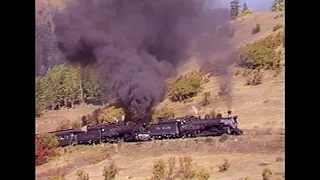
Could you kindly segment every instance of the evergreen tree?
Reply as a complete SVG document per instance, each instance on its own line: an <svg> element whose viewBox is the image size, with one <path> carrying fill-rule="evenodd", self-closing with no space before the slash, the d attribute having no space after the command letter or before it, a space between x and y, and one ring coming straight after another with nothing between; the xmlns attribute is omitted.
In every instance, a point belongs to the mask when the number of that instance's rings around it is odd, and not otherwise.
<svg viewBox="0 0 320 180"><path fill-rule="evenodd" d="M36 77L36 109L42 111L40 110L46 109L59 108L63 106L69 105L73 106L74 103L78 102L93 103L91 102L101 101L101 97L103 93L99 74L96 66L92 66L82 67L73 65L63 64L49 69L43 77Z"/></svg>
<svg viewBox="0 0 320 180"><path fill-rule="evenodd" d="M69 65L65 66L64 64L65 70L64 68L64 73L65 71L62 82L63 84L63 91L60 93L63 93L63 101L65 105L70 102L72 107L74 103L79 100L81 91L81 77L79 72L77 68L73 66Z"/></svg>
<svg viewBox="0 0 320 180"><path fill-rule="evenodd" d="M232 2L231 0L230 11L231 15L230 15L232 20L236 18L237 17L239 13L239 9L241 6L239 5L240 1L238 0L233 0Z"/></svg>
<svg viewBox="0 0 320 180"><path fill-rule="evenodd" d="M84 79L83 83L84 89L84 97L87 102L93 102L101 100L102 92L103 94L101 82L99 74L99 71L97 70L97 66L89 66L85 69L84 74Z"/></svg>
<svg viewBox="0 0 320 180"><path fill-rule="evenodd" d="M243 11L249 10L248 9L248 5L247 7L246 1L243 5Z"/></svg>

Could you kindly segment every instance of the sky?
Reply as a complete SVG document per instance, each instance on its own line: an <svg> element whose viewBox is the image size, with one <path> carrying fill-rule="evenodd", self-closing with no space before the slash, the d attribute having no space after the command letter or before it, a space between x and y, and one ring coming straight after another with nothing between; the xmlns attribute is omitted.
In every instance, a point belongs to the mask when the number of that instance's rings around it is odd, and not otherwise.
<svg viewBox="0 0 320 180"><path fill-rule="evenodd" d="M274 0L240 0L240 5L242 6L244 2L246 2L249 9L252 9L253 11L262 12L268 12L270 11L269 8ZM212 0L219 4L222 8L229 8L231 0ZM211 0L207 0L209 1Z"/></svg>

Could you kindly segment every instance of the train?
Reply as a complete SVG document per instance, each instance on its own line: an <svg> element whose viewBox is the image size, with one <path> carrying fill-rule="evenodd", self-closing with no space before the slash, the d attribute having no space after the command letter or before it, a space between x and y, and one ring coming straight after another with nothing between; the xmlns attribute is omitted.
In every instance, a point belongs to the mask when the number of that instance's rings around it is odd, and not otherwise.
<svg viewBox="0 0 320 180"><path fill-rule="evenodd" d="M52 134L58 137L59 145L62 147L71 145L88 144L115 143L119 141L129 142L133 142L157 140L167 139L188 138L198 137L219 136L223 134L234 135L240 135L244 132L238 128L238 116L231 116L231 111L228 111L228 117L222 117L221 113L214 118L207 114L203 118L194 116L189 116L179 117L172 119L168 119L165 117L160 117L158 123L154 124L139 124L119 122L120 123L110 123L91 126L87 126L86 131L76 128L69 129L58 131L48 132Z"/></svg>

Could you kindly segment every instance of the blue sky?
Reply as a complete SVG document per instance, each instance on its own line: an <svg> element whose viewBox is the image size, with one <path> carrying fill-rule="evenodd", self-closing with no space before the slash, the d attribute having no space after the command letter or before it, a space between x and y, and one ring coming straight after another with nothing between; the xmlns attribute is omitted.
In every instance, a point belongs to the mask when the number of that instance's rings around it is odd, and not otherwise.
<svg viewBox="0 0 320 180"><path fill-rule="evenodd" d="M240 0L240 4L243 5L244 2L246 2L249 8L255 11L262 12L266 12L270 11L269 8L274 0ZM211 0L213 1L217 3L224 8L229 8L231 0Z"/></svg>

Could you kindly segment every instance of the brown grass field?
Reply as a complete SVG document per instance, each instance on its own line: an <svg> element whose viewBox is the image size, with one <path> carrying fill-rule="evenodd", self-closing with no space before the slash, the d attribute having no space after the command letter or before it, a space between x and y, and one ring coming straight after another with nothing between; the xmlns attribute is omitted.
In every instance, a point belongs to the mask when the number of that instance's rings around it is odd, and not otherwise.
<svg viewBox="0 0 320 180"><path fill-rule="evenodd" d="M274 77L275 72L265 72L261 85L253 86L244 86L247 78L242 76L244 70L239 68L240 74L232 77L232 113L239 116L239 128L244 130L247 134L239 136L230 136L226 142L219 142L220 137L160 141L137 143L107 144L93 146L82 146L59 148L62 156L54 158L47 163L36 167L36 174L37 180L45 180L50 176L65 172L67 180L76 180L75 171L80 168L88 172L91 180L103 180L102 171L103 167L114 161L119 170L116 180L128 179L141 180L151 176L153 164L158 159L166 160L170 157L179 157L187 155L193 158L193 164L196 169L206 169L210 171L212 180L237 180L243 177L248 177L252 180L262 180L262 172L264 168L270 168L273 173L271 180L284 179L284 161L275 161L279 157L284 158L284 75L282 71L278 76ZM241 18L234 23L236 27L235 42L238 46L251 42L271 34L273 26L283 23L283 17L275 19L273 18L280 13L254 13ZM174 109L176 116L181 116L192 113L191 106L199 107L199 115L204 115L214 109L219 112L224 113L228 110L225 102L215 96L219 91L219 82L217 78L211 77L209 83L203 85L203 92L211 91L210 106L200 107L201 93L190 102L186 103L173 103L168 100L163 101L159 106L167 106ZM44 132L54 130L59 121L67 119L75 120L91 112L97 106L84 106L74 109L45 112L43 116L35 121L37 132ZM182 74L197 67L194 61L191 60L179 69ZM218 172L218 165L222 164L226 157L231 164L230 169L225 172ZM258 22L261 26L261 32L251 36L251 30Z"/></svg>

